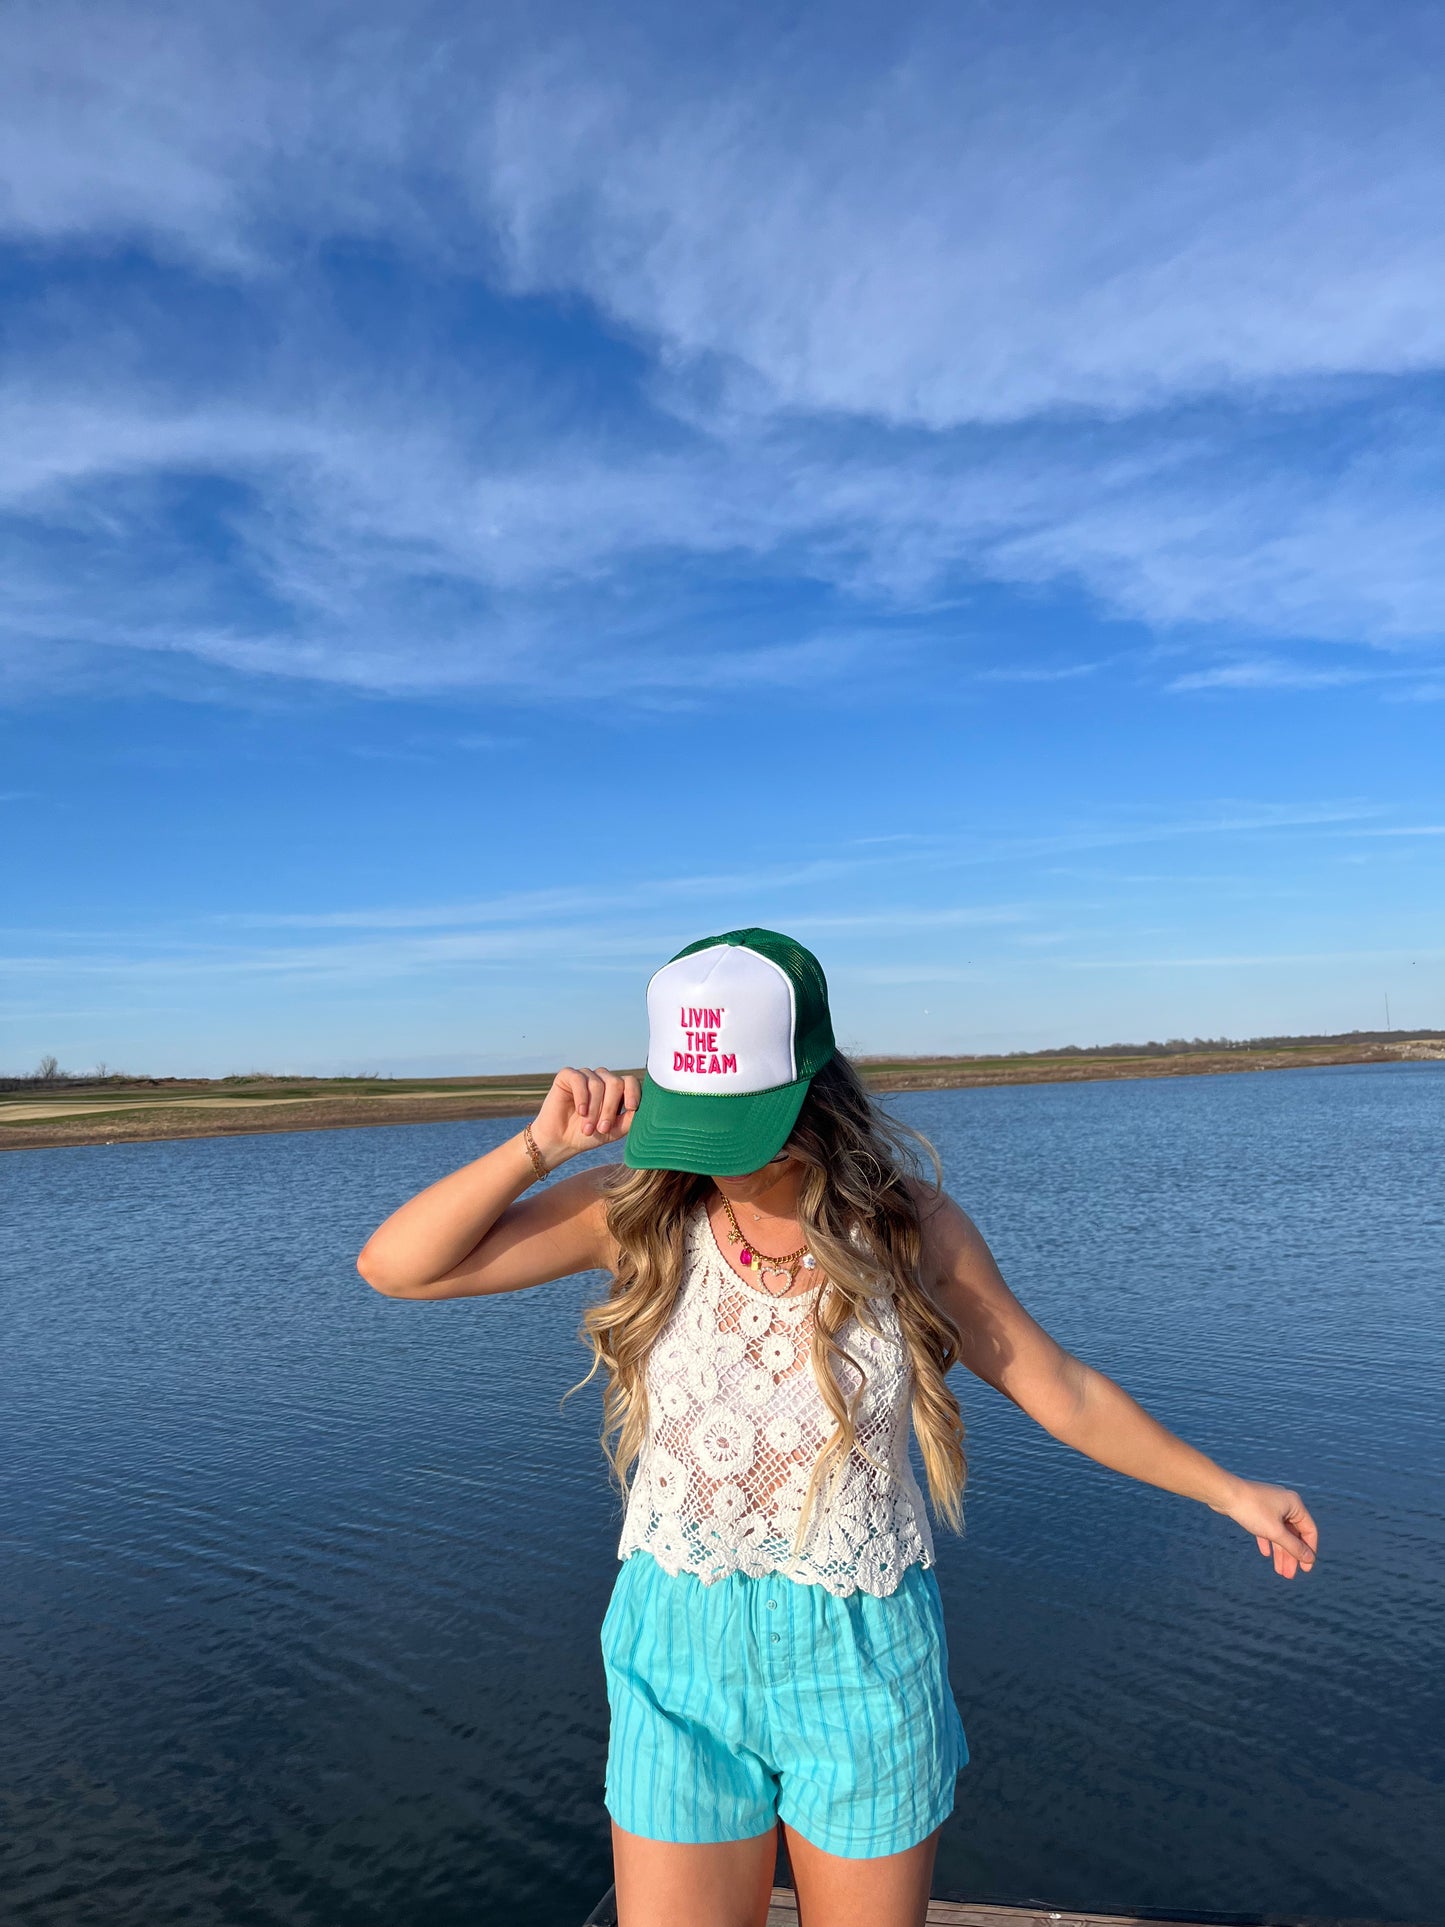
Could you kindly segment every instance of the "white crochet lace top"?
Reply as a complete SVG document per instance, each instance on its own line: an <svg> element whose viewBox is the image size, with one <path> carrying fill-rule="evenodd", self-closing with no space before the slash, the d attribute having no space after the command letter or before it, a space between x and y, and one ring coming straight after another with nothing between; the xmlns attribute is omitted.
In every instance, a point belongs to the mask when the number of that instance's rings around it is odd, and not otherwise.
<svg viewBox="0 0 1445 1927"><path fill-rule="evenodd" d="M796 1555L792 1544L815 1458L835 1426L815 1379L811 1357L814 1306L823 1283L780 1300L745 1282L724 1258L702 1205L688 1225L683 1282L675 1308L647 1361L648 1430L629 1496L618 1557L645 1549L669 1574L690 1573L709 1585L735 1571L757 1576L773 1572L837 1593L892 1594L910 1564L932 1565L933 1545L921 1494L908 1459L911 1372L892 1298L876 1300L877 1332L850 1318L836 1337L847 1358L835 1368L840 1389L855 1405L857 1441L831 1491L826 1473Z"/></svg>

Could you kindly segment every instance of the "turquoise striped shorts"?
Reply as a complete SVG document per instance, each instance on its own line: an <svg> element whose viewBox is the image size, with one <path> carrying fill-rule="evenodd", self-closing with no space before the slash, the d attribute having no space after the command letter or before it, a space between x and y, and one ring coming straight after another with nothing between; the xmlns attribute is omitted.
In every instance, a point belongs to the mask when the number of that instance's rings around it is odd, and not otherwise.
<svg viewBox="0 0 1445 1927"><path fill-rule="evenodd" d="M688 1573L669 1577L649 1554L637 1551L623 1563L603 1625L602 1647L612 1717L605 1802L618 1827L648 1839L694 1844L740 1840L767 1832L780 1819L827 1853L870 1859L905 1850L930 1835L953 1810L956 1775L969 1758L962 1724L948 1681L946 1640L937 1585L932 1571L910 1566L892 1596L833 1595L820 1586L734 1573L709 1586Z"/></svg>

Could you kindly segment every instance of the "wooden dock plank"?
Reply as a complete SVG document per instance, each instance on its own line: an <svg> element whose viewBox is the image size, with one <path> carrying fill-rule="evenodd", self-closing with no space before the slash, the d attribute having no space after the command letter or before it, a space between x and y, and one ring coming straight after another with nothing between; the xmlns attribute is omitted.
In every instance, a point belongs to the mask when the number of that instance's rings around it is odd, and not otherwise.
<svg viewBox="0 0 1445 1927"><path fill-rule="evenodd" d="M928 1927L1115 1927L1116 1918L1122 1927L1124 1917L1067 1916L1016 1909L935 1900L930 1902L927 1918ZM786 1889L774 1889L767 1918L767 1927L798 1927L798 1912L794 1894ZM1161 1923L1151 1923L1149 1927L1161 1927Z"/></svg>
<svg viewBox="0 0 1445 1927"><path fill-rule="evenodd" d="M998 1905L932 1900L927 1915L928 1927L1197 1927L1197 1923L1145 1921L1136 1916L1097 1915L1078 1912L1062 1912ZM798 1927L798 1911L793 1891L783 1888L773 1889L766 1927Z"/></svg>
<svg viewBox="0 0 1445 1927"><path fill-rule="evenodd" d="M1053 1910L1043 1906L1023 1906L931 1900L927 1916L928 1927L1221 1927L1222 1921L1237 1927L1240 1916L1216 1916L1201 1922L1155 1914L1097 1914L1074 1910ZM773 1888L765 1927L798 1927L798 1912L794 1892L786 1887ZM611 1890L583 1927L615 1927L616 1913ZM1384 1927L1381 1923L1356 1921L1352 1922L1314 1923L1312 1927Z"/></svg>
<svg viewBox="0 0 1445 1927"><path fill-rule="evenodd" d="M937 1900L930 1901L927 1917L928 1927L1218 1927L1218 1920L1198 1922L1180 1918L1163 1918L1156 1914L1100 1914L1074 1910L1054 1910L1041 1906L1029 1907ZM773 1889L766 1927L798 1927L798 1911L793 1891L781 1887ZM1372 1923L1334 1923L1332 1927L1373 1927Z"/></svg>

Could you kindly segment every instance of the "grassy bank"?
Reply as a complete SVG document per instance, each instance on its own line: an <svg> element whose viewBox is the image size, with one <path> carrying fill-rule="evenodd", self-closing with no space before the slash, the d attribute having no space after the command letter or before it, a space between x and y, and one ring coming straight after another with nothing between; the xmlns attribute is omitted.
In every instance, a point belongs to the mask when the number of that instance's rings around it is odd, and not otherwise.
<svg viewBox="0 0 1445 1927"><path fill-rule="evenodd" d="M54 1072L44 1077L0 1079L0 1150L533 1115L550 1080L547 1074L452 1079L312 1078L257 1075L216 1080L109 1076L87 1079ZM1106 1079L1221 1074L1338 1064L1380 1063L1445 1058L1445 1032L1353 1033L1342 1036L1108 1046L995 1056L864 1058L858 1062L870 1085L879 1093Z"/></svg>

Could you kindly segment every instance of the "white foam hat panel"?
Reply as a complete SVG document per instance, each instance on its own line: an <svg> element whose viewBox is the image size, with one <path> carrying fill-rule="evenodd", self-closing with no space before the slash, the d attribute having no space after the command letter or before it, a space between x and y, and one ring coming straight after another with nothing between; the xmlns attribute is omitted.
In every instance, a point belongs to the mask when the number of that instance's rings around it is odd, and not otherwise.
<svg viewBox="0 0 1445 1927"><path fill-rule="evenodd" d="M797 1075L794 1042L796 1013L793 984L778 964L740 945L716 945L673 961L653 974L647 992L649 1029L648 1074L657 1085L671 1091L718 1095L758 1092L795 1081Z"/></svg>

